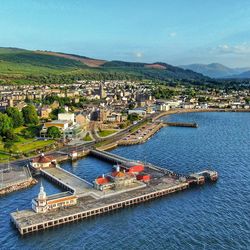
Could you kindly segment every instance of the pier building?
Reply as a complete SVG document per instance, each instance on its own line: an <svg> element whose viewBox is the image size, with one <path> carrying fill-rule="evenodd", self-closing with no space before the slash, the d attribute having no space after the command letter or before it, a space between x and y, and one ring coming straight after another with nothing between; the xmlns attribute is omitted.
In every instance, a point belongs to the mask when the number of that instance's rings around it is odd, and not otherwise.
<svg viewBox="0 0 250 250"><path fill-rule="evenodd" d="M75 205L77 204L77 197L70 192L65 192L48 196L47 196L43 186L41 183L40 191L37 198L34 198L32 201L32 209L37 213L45 213L49 211L64 207Z"/></svg>
<svg viewBox="0 0 250 250"><path fill-rule="evenodd" d="M56 163L56 158L55 158L51 156L46 156L43 154L41 154L41 155L35 158L34 157L31 163L32 167L37 170L43 169L51 167L55 167Z"/></svg>

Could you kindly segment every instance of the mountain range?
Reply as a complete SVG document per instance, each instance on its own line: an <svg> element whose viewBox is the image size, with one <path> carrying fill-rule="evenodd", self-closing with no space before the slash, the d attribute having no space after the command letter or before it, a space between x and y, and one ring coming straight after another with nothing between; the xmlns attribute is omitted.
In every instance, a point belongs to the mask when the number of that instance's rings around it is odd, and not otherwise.
<svg viewBox="0 0 250 250"><path fill-rule="evenodd" d="M35 51L16 48L0 48L0 83L13 82L24 83L45 82L66 81L80 79L95 79L99 80L108 79L143 79L166 80L193 80L204 81L209 80L209 78L188 69L184 69L160 62L150 63L116 61L100 60L78 55L56 52L35 50Z"/></svg>
<svg viewBox="0 0 250 250"><path fill-rule="evenodd" d="M248 68L231 68L221 64L217 63L213 63L209 64L196 64L184 65L178 66L184 69L188 69L198 73L200 73L206 76L213 78L249 78L250 76L250 67Z"/></svg>

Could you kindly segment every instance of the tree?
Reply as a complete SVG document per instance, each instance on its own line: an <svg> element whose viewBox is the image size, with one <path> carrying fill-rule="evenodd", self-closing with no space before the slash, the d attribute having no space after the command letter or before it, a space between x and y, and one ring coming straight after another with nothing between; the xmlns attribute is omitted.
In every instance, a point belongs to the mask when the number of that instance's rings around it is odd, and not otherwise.
<svg viewBox="0 0 250 250"><path fill-rule="evenodd" d="M54 138L59 138L61 137L61 133L60 129L54 126L52 126L48 128L47 133L48 137L52 138L56 139Z"/></svg>
<svg viewBox="0 0 250 250"><path fill-rule="evenodd" d="M139 119L139 115L135 113L130 114L128 116L128 120L132 122L140 120Z"/></svg>
<svg viewBox="0 0 250 250"><path fill-rule="evenodd" d="M22 112L19 111L18 108L14 107L8 107L6 111L7 115L12 118L13 122L13 127L16 128L22 126L24 123L24 121Z"/></svg>
<svg viewBox="0 0 250 250"><path fill-rule="evenodd" d="M17 142L19 141L19 137L14 133L13 129L10 129L6 131L5 134L4 141L8 141Z"/></svg>
<svg viewBox="0 0 250 250"><path fill-rule="evenodd" d="M4 141L4 149L10 152L12 152L17 151L17 147L15 145L13 141L9 140L8 139L5 143Z"/></svg>
<svg viewBox="0 0 250 250"><path fill-rule="evenodd" d="M49 116L52 120L58 119L57 118L59 113L65 113L66 111L64 108L60 107L59 108L52 110L52 111Z"/></svg>
<svg viewBox="0 0 250 250"><path fill-rule="evenodd" d="M39 120L35 107L32 105L30 104L28 105L22 109L22 112L24 120L25 125L37 125L39 121Z"/></svg>
<svg viewBox="0 0 250 250"><path fill-rule="evenodd" d="M7 132L8 131L13 129L13 120L6 114L4 114L0 113L0 134L1 136L5 136Z"/></svg>

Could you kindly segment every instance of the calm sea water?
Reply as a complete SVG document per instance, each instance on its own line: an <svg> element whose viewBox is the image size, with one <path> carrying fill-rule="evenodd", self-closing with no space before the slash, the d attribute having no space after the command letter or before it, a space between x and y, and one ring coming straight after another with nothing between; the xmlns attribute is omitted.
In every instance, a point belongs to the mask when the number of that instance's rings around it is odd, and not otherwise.
<svg viewBox="0 0 250 250"><path fill-rule="evenodd" d="M0 198L0 249L122 249L250 249L250 113L190 113L174 115L164 118L173 121L196 121L199 125L199 129L170 127L164 128L144 144L128 147L119 147L112 152L133 159L143 160L183 173L195 172L209 167L219 171L220 177L217 183L196 188L136 206L101 216L21 237L10 222L9 213L17 209L21 210L31 206L31 198L38 194L39 185ZM107 163L88 157L74 164L64 163L62 167L90 181L100 174L110 171L112 166ZM43 179L46 191L50 194L61 191L54 185Z"/></svg>

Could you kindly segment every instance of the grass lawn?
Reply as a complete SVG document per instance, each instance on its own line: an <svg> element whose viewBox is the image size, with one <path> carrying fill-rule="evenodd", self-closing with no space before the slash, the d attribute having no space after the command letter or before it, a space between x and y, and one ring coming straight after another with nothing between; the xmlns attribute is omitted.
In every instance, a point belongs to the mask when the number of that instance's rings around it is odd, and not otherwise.
<svg viewBox="0 0 250 250"><path fill-rule="evenodd" d="M53 140L42 141L38 140L30 139L25 139L24 138L25 142L21 140L22 141L14 143L15 151L17 152L26 153L30 151L38 149L42 149L42 148L51 144L55 141ZM1 141L0 145L0 149L1 151L5 151L4 147L3 149L3 144Z"/></svg>
<svg viewBox="0 0 250 250"><path fill-rule="evenodd" d="M11 156L1 153L0 154L0 161L3 162L7 161L10 157Z"/></svg>
<svg viewBox="0 0 250 250"><path fill-rule="evenodd" d="M147 124L148 122L149 121L146 121L142 122L142 123L135 126L129 131L132 133L133 133L138 130L143 126Z"/></svg>
<svg viewBox="0 0 250 250"><path fill-rule="evenodd" d="M85 137L82 139L85 141L92 141L92 138L88 132Z"/></svg>
<svg viewBox="0 0 250 250"><path fill-rule="evenodd" d="M98 131L98 135L101 137L106 137L113 134L117 132L117 130L101 130L103 131Z"/></svg>

